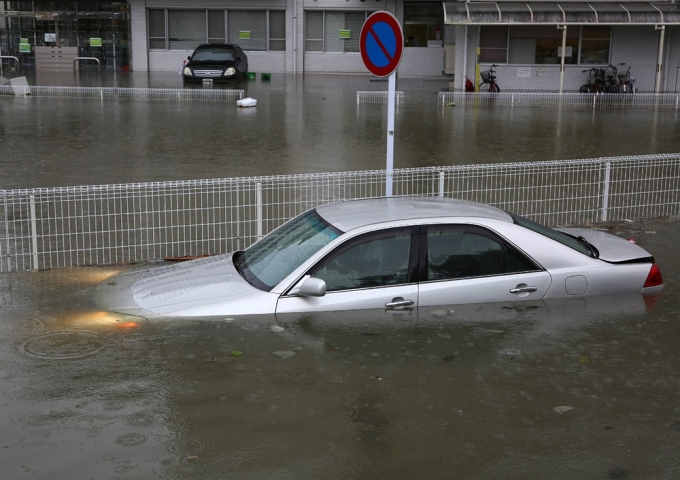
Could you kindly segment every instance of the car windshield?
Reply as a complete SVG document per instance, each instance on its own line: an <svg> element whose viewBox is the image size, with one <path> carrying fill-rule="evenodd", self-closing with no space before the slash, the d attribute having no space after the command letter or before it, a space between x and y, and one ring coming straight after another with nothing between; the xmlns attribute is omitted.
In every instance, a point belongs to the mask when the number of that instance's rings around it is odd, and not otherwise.
<svg viewBox="0 0 680 480"><path fill-rule="evenodd" d="M195 61L230 61L234 60L234 52L232 49L220 48L203 48L195 51L191 59Z"/></svg>
<svg viewBox="0 0 680 480"><path fill-rule="evenodd" d="M328 223L314 210L310 210L286 223L243 252L238 252L234 257L234 264L245 280L261 290L269 291L311 256L343 233Z"/></svg>
<svg viewBox="0 0 680 480"><path fill-rule="evenodd" d="M528 219L506 211L513 219L514 223L547 237L586 255L593 257L597 257L597 254L585 239L581 240L562 232L553 229Z"/></svg>

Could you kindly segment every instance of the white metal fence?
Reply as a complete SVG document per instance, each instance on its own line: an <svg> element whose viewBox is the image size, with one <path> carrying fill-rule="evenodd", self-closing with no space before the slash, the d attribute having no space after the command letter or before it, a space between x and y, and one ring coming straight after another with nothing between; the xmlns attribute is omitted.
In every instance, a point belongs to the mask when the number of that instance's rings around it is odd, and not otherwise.
<svg viewBox="0 0 680 480"><path fill-rule="evenodd" d="M175 256L225 252L244 248L291 217L317 205L339 200L383 196L385 186L385 170L188 181L8 190L0 190L0 272L68 266L140 261ZM550 225L564 225L603 221L680 215L680 153L633 157L617 157L577 160L401 169L394 171L394 195L438 195L488 203Z"/></svg>
<svg viewBox="0 0 680 480"><path fill-rule="evenodd" d="M438 92L437 100L440 105L455 104L466 105L519 107L572 106L587 108L637 108L680 109L680 93L655 94L651 93L623 94L598 94L531 92L502 92L498 93L482 92L471 93L461 92ZM220 88L142 88L31 86L24 83L0 85L0 96L17 96L26 95L36 97L67 98L85 98L131 100L145 99L152 100L210 100L214 101L237 100L244 98L245 90ZM388 91L356 91L356 104L387 104ZM396 91L396 105L404 104L404 91Z"/></svg>
<svg viewBox="0 0 680 480"><path fill-rule="evenodd" d="M490 106L520 107L572 106L588 108L624 108L639 109L643 108L676 109L680 108L680 93L657 94L651 93L610 93L600 94L578 93L520 92L502 92L498 93L484 92L438 92L438 104L443 105L452 104Z"/></svg>
<svg viewBox="0 0 680 480"><path fill-rule="evenodd" d="M232 100L242 99L244 95L244 90L240 89L204 88L185 88L181 89L161 88L130 88L108 87L69 87L47 86L11 85L0 85L0 95L10 95L14 96L27 95L32 97L69 98L90 98L101 99L132 100L146 99L151 100Z"/></svg>
<svg viewBox="0 0 680 480"><path fill-rule="evenodd" d="M389 94L387 91L357 91L356 94L357 105L364 104L386 104L388 100ZM403 104L404 100L404 91L395 91L395 104L398 105Z"/></svg>

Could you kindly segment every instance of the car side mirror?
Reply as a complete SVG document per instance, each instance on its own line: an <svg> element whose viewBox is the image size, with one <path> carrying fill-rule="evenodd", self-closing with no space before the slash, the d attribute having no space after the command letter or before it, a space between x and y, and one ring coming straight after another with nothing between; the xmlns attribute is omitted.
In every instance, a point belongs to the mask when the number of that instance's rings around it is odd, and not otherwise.
<svg viewBox="0 0 680 480"><path fill-rule="evenodd" d="M323 297L326 293L326 285L324 280L314 277L308 277L295 287L290 293L292 295L302 296L317 297Z"/></svg>
<svg viewBox="0 0 680 480"><path fill-rule="evenodd" d="M191 60L191 56L188 56L187 59L190 60Z"/></svg>

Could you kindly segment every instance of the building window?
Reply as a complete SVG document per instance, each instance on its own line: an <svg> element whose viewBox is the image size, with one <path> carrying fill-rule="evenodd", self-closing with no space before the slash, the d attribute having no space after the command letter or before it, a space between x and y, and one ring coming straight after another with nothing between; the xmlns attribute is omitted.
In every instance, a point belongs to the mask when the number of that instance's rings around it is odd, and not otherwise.
<svg viewBox="0 0 680 480"><path fill-rule="evenodd" d="M204 43L236 43L245 51L285 51L285 11L249 10L190 10L168 9L148 9L148 20L149 48L153 50L192 50L198 45Z"/></svg>
<svg viewBox="0 0 680 480"><path fill-rule="evenodd" d="M269 51L285 51L286 47L285 18L285 11L269 11Z"/></svg>
<svg viewBox="0 0 680 480"><path fill-rule="evenodd" d="M584 26L582 30L581 42L580 59L580 64L609 64L609 57L611 37L611 31L610 27L596 27Z"/></svg>
<svg viewBox="0 0 680 480"><path fill-rule="evenodd" d="M405 47L426 47L435 43L441 46L443 42L443 30L444 16L441 2L436 3L424 2L404 2L404 19L403 26L405 42Z"/></svg>
<svg viewBox="0 0 680 480"><path fill-rule="evenodd" d="M168 37L170 50L192 50L199 44L206 43L207 39L206 18L206 10L168 10Z"/></svg>
<svg viewBox="0 0 680 480"><path fill-rule="evenodd" d="M482 26L480 34L480 54L479 61L485 63L532 64L559 64L561 60L562 31L553 26ZM594 27L584 26L582 27L567 27L567 33L565 55L565 64L608 64L611 39L611 27Z"/></svg>
<svg viewBox="0 0 680 480"><path fill-rule="evenodd" d="M239 44L245 51L260 51L267 50L267 24L266 11L228 11L228 17L229 43Z"/></svg>
<svg viewBox="0 0 680 480"><path fill-rule="evenodd" d="M148 15L149 49L166 49L166 29L165 10L149 10Z"/></svg>
<svg viewBox="0 0 680 480"><path fill-rule="evenodd" d="M359 45L361 29L367 18L372 12L315 11L306 11L305 22L305 52L324 52L357 53L361 51Z"/></svg>
<svg viewBox="0 0 680 480"><path fill-rule="evenodd" d="M225 11L217 10L210 10L208 13L208 43L222 44L226 43L226 32Z"/></svg>

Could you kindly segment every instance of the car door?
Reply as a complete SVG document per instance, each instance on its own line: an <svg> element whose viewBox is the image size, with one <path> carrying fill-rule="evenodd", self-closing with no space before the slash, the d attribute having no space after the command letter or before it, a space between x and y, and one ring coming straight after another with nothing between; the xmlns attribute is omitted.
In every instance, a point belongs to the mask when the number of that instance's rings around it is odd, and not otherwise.
<svg viewBox="0 0 680 480"><path fill-rule="evenodd" d="M290 289L280 297L277 306L277 314L297 312L342 311L364 309L405 309L417 307L418 294L417 275L418 251L419 246L418 235L413 235L413 227L387 229L365 234L352 238L340 245L322 259L307 272L298 284L310 276L322 279L326 285L326 294L318 297L294 295L295 288Z"/></svg>
<svg viewBox="0 0 680 480"><path fill-rule="evenodd" d="M418 304L422 307L441 305L470 304L479 304L494 302L540 301L548 290L551 282L551 275L512 245L493 232L483 227L474 225L433 225L422 227L420 235L420 279Z"/></svg>

